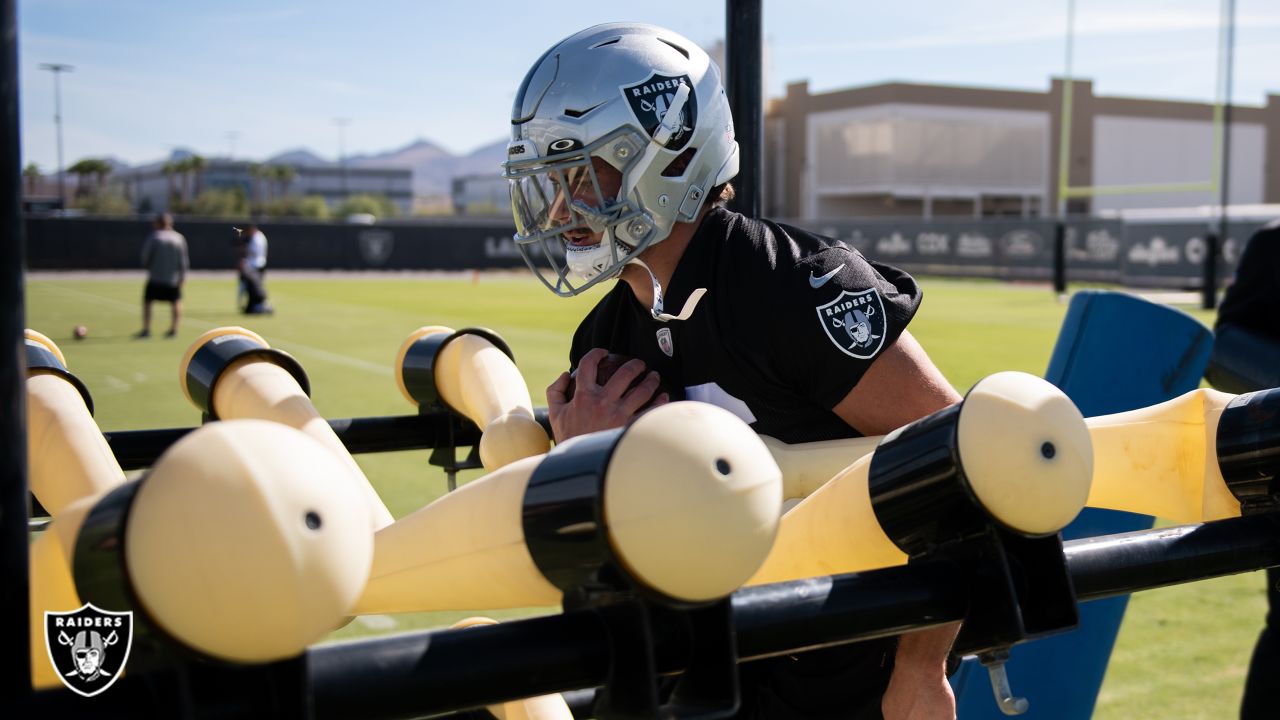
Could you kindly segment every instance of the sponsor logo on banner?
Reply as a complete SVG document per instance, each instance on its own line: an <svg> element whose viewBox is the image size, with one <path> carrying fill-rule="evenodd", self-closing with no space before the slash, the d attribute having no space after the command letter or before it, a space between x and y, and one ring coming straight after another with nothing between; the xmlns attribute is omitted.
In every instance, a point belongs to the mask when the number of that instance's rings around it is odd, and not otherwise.
<svg viewBox="0 0 1280 720"><path fill-rule="evenodd" d="M891 235L879 238L875 244L875 252L879 255L887 256L912 254L913 250L912 244L899 232L893 232Z"/></svg>
<svg viewBox="0 0 1280 720"><path fill-rule="evenodd" d="M512 258L517 259L521 258L520 252L511 237L496 237L490 236L485 238L483 247L485 258Z"/></svg>
<svg viewBox="0 0 1280 720"><path fill-rule="evenodd" d="M1203 262L1208 253L1207 241L1199 236L1194 236L1187 240L1184 250L1187 261L1196 264Z"/></svg>
<svg viewBox="0 0 1280 720"><path fill-rule="evenodd" d="M1180 261L1181 255L1179 248L1168 243L1163 236L1154 236L1147 244L1136 243L1128 250L1127 259L1132 264L1145 264L1151 267L1162 265L1176 264Z"/></svg>
<svg viewBox="0 0 1280 720"><path fill-rule="evenodd" d="M968 258L988 258L994 255L994 245L991 239L979 233L961 233L958 238L956 251L958 256Z"/></svg>
<svg viewBox="0 0 1280 720"><path fill-rule="evenodd" d="M922 232L917 235L916 242L916 248L919 253L923 255L944 255L950 253L950 238L947 234L934 232Z"/></svg>
<svg viewBox="0 0 1280 720"><path fill-rule="evenodd" d="M1008 232L1000 238L1000 244L1005 257L1013 259L1028 259L1037 255L1044 242L1041 236L1033 231L1019 229Z"/></svg>
<svg viewBox="0 0 1280 720"><path fill-rule="evenodd" d="M883 343L886 329L886 318L881 298L874 288L854 293L843 291L833 300L816 308L819 320L829 339L845 354L861 359L870 359L879 351Z"/></svg>
<svg viewBox="0 0 1280 720"><path fill-rule="evenodd" d="M372 266L381 266L387 261L394 247L394 236L389 230L361 230L358 235L358 242L361 256L365 263Z"/></svg>
<svg viewBox="0 0 1280 720"><path fill-rule="evenodd" d="M45 612L45 644L51 662L63 683L74 692L86 697L93 697L105 691L118 679L126 664L131 648L133 625L133 613L104 611L91 604L86 604L77 610L69 612Z"/></svg>

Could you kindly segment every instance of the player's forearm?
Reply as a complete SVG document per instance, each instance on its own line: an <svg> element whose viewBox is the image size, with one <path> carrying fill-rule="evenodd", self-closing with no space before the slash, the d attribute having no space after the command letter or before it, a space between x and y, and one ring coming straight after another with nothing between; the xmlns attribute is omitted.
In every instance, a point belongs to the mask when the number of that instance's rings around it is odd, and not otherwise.
<svg viewBox="0 0 1280 720"><path fill-rule="evenodd" d="M960 627L960 623L951 623L945 625L905 634L900 637L895 659L895 674L901 672L914 674L945 675L948 656Z"/></svg>

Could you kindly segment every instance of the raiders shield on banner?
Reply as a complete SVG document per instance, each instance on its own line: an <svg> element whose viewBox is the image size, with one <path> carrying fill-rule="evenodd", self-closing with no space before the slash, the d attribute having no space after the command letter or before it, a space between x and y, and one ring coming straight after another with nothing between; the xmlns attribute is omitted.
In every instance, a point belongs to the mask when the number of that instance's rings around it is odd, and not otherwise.
<svg viewBox="0 0 1280 720"><path fill-rule="evenodd" d="M650 136L654 136L681 84L689 86L690 93L682 111L679 127L671 136L665 147L670 150L681 151L690 138L697 121L696 112L697 104L694 92L694 87L687 75L672 77L655 73L641 83L622 87L621 89L639 123Z"/></svg>
<svg viewBox="0 0 1280 720"><path fill-rule="evenodd" d="M86 604L77 610L70 612L45 612L45 635L46 647L53 666L64 684L73 691L86 697L92 697L103 692L117 680L127 661L131 648L133 624L133 613L104 611L91 604Z"/></svg>
<svg viewBox="0 0 1280 720"><path fill-rule="evenodd" d="M816 308L819 320L828 337L842 352L859 359L869 359L875 356L882 346L886 327L886 318L881 298L874 288L854 293L843 291L833 300Z"/></svg>

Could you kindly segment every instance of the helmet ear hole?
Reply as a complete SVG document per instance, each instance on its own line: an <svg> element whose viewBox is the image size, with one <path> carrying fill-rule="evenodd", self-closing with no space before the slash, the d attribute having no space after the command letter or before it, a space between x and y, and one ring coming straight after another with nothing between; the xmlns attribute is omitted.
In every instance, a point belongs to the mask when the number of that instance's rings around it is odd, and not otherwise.
<svg viewBox="0 0 1280 720"><path fill-rule="evenodd" d="M664 177L679 177L683 176L690 165L696 153L696 148L690 147L685 149L682 153L672 160L660 174Z"/></svg>

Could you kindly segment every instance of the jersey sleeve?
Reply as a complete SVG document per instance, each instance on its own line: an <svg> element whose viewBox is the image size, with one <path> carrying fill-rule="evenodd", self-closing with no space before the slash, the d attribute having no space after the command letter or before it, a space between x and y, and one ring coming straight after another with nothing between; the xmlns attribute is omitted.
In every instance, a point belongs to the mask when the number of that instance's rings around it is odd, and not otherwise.
<svg viewBox="0 0 1280 720"><path fill-rule="evenodd" d="M799 393L825 408L833 408L856 386L871 365L904 332L921 302L921 290L913 278L902 270L866 260L857 250L841 245L834 245L801 259L788 272L779 267L779 280L787 285L776 293L787 299L776 306L773 356L777 359L778 371Z"/></svg>

